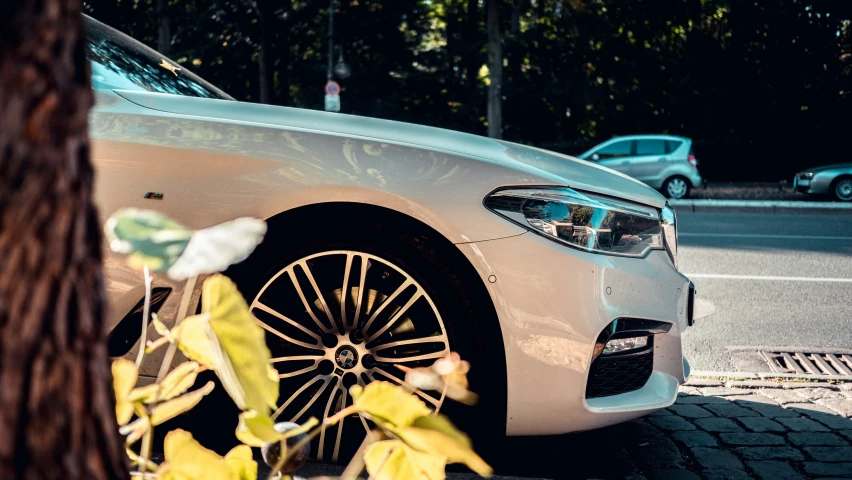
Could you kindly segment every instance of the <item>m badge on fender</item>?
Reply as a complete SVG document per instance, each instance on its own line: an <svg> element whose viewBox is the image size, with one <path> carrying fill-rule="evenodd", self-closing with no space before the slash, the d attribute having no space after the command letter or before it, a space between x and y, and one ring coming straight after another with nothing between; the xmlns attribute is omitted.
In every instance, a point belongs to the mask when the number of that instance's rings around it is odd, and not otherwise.
<svg viewBox="0 0 852 480"><path fill-rule="evenodd" d="M163 200L163 193L153 192L147 192L144 196L145 199L162 200Z"/></svg>

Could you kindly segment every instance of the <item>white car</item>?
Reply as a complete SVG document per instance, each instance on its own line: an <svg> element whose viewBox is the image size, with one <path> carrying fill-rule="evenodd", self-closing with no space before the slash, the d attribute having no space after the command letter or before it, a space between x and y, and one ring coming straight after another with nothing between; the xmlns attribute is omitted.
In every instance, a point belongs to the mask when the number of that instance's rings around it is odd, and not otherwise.
<svg viewBox="0 0 852 480"><path fill-rule="evenodd" d="M92 156L97 170L96 200L104 217L123 207L155 208L196 229L245 215L268 220L268 237L248 260L227 272L238 283L266 336L282 381L278 421L329 417L351 401L346 387L379 379L399 382L403 375L397 365L426 365L454 350L472 363L471 388L481 394L481 405L471 409L445 400L442 395L421 394L427 403L450 414L475 436L492 427L496 433L512 435L555 434L602 427L637 417L672 404L689 369L682 355L681 334L691 323L691 282L677 270L677 239L674 212L659 193L632 178L573 158L516 144L440 129L361 117L238 102L152 50L98 22L87 19L96 101L91 117ZM143 284L141 276L125 267L121 257L107 258L106 284L114 317L108 344L113 355L134 357L139 345ZM314 453L330 461L352 453L364 437L366 424L353 417L320 435ZM154 308L167 324L174 322L184 285L156 278ZM142 376L155 377L161 357L155 353L142 367ZM196 288L189 300L194 311L200 294ZM213 422L231 421L223 414Z"/></svg>
<svg viewBox="0 0 852 480"><path fill-rule="evenodd" d="M698 170L698 161L694 153L691 139L672 135L635 135L615 137L600 144L578 156L578 158L599 164L633 177L660 191L669 198L676 199L687 198L691 189L704 186L704 180Z"/></svg>

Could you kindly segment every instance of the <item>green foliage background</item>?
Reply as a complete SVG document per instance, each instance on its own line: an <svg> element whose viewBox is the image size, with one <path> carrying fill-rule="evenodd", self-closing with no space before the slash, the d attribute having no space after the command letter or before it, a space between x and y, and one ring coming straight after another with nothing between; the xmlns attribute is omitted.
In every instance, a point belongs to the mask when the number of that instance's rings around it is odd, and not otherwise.
<svg viewBox="0 0 852 480"><path fill-rule="evenodd" d="M669 133L693 137L703 173L712 180L779 180L806 166L850 161L848 133L852 127L852 2L845 0L502 0L504 59L504 139L575 154L616 134ZM354 73L342 83L342 112L419 123L484 134L487 84L485 0L336 0L335 38ZM321 110L327 63L328 0L159 0L170 27L168 55L240 100L259 101L259 52L265 40L273 84L270 103ZM157 49L157 0L85 0L87 13Z"/></svg>

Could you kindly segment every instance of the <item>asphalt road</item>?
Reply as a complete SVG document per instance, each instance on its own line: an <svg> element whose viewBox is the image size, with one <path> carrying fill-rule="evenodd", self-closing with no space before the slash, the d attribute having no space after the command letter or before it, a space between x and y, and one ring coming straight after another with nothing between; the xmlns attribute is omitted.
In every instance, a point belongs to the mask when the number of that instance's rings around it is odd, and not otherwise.
<svg viewBox="0 0 852 480"><path fill-rule="evenodd" d="M685 353L694 370L735 371L751 371L760 366L742 352L756 346L852 350L852 215L761 214L747 213L679 213L679 263L681 271L692 279L698 292L696 308L697 324L683 335Z"/></svg>

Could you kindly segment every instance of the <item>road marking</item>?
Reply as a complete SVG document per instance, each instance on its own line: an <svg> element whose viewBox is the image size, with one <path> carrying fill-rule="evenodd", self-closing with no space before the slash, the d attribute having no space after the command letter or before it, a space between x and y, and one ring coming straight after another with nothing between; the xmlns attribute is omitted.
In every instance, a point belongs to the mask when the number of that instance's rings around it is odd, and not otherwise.
<svg viewBox="0 0 852 480"><path fill-rule="evenodd" d="M846 236L824 236L802 235L781 235L759 234L744 234L722 233L700 233L678 232L679 237L702 237L725 238L765 238L769 239L773 238L784 239L804 239L827 240L852 240L852 237Z"/></svg>
<svg viewBox="0 0 852 480"><path fill-rule="evenodd" d="M852 278L838 278L816 277L797 277L775 276L745 275L711 274L687 273L683 274L689 278L719 279L742 280L777 281L819 282L836 283L852 283Z"/></svg>

